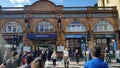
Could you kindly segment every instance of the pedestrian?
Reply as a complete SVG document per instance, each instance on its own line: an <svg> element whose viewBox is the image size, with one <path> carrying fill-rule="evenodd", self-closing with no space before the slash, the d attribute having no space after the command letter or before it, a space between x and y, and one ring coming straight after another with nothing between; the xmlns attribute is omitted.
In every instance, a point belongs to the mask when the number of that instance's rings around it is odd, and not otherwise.
<svg viewBox="0 0 120 68"><path fill-rule="evenodd" d="M65 68L69 68L69 60L68 62L69 58L69 53L67 48L65 48L64 52L63 50L63 54L64 64Z"/></svg>
<svg viewBox="0 0 120 68"><path fill-rule="evenodd" d="M27 51L25 51L22 56L22 65L25 65L26 61Z"/></svg>
<svg viewBox="0 0 120 68"><path fill-rule="evenodd" d="M15 51L13 51L12 54L12 58L9 59L2 64L6 67L4 68L17 68L18 67L18 63L17 54L19 54Z"/></svg>
<svg viewBox="0 0 120 68"><path fill-rule="evenodd" d="M40 56L44 61L44 65L45 64L47 57L45 51L43 50Z"/></svg>
<svg viewBox="0 0 120 68"><path fill-rule="evenodd" d="M108 47L106 47L104 53L104 58L106 63L107 61L107 63L111 62L111 60L109 52Z"/></svg>
<svg viewBox="0 0 120 68"><path fill-rule="evenodd" d="M101 51L100 47L98 46L93 46L90 50L92 58L92 59L84 64L84 68L108 68L108 64L104 62L100 59Z"/></svg>
<svg viewBox="0 0 120 68"><path fill-rule="evenodd" d="M53 67L56 68L56 63L57 55L56 51L54 51L51 56L51 58L53 61Z"/></svg>
<svg viewBox="0 0 120 68"><path fill-rule="evenodd" d="M76 65L79 65L79 52L77 48L75 51L76 63Z"/></svg>
<svg viewBox="0 0 120 68"><path fill-rule="evenodd" d="M34 60L32 55L28 54L26 57L26 61L25 65L21 66L20 68L31 68L31 64L33 60Z"/></svg>
<svg viewBox="0 0 120 68"><path fill-rule="evenodd" d="M45 68L45 64L43 63L45 63L43 59L40 57L39 57L35 58L35 59L32 63L31 68Z"/></svg>

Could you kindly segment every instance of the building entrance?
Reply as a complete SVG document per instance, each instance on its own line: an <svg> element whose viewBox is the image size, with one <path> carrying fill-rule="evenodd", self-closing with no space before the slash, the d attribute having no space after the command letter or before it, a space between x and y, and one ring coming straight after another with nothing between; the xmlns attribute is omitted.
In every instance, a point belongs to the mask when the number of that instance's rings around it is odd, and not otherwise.
<svg viewBox="0 0 120 68"><path fill-rule="evenodd" d="M102 39L98 38L93 40L96 40L94 41L95 45L100 46L102 50L102 52L103 54L106 47L107 47L110 53L111 51L112 53L116 50L117 44L116 46L115 42L116 44L115 39L107 38L100 38Z"/></svg>
<svg viewBox="0 0 120 68"><path fill-rule="evenodd" d="M84 51L84 46L82 46L86 43L81 42L82 38L76 39L78 38L74 39L70 38L72 39L66 39L66 44L67 42L68 46L67 45L65 46L69 48L70 54L74 54L75 50L78 49L79 51L80 56L82 56L82 52Z"/></svg>
<svg viewBox="0 0 120 68"><path fill-rule="evenodd" d="M33 44L33 47L39 48L41 50L54 49L56 48L56 40L54 39L55 40L51 39L39 39L35 40L32 40Z"/></svg>

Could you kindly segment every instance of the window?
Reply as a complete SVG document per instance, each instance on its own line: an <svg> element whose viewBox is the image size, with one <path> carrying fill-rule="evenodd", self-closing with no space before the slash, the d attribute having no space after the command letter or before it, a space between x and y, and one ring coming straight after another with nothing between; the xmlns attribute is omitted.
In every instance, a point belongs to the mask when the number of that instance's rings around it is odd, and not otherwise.
<svg viewBox="0 0 120 68"><path fill-rule="evenodd" d="M73 22L68 25L67 26L66 31L69 32L82 32L86 31L86 28L85 27L82 23L75 21Z"/></svg>
<svg viewBox="0 0 120 68"><path fill-rule="evenodd" d="M4 26L3 24L2 32L7 33L18 32L22 32L22 28L19 23L13 22L8 22L7 24L6 22Z"/></svg>
<svg viewBox="0 0 120 68"><path fill-rule="evenodd" d="M104 32L109 31L113 31L113 27L112 26L109 22L105 21L102 21L98 22L98 23L94 25L94 32Z"/></svg>
<svg viewBox="0 0 120 68"><path fill-rule="evenodd" d="M43 22L38 23L35 28L35 31L38 32L55 32L55 30L53 26L49 23L45 21L41 21Z"/></svg>

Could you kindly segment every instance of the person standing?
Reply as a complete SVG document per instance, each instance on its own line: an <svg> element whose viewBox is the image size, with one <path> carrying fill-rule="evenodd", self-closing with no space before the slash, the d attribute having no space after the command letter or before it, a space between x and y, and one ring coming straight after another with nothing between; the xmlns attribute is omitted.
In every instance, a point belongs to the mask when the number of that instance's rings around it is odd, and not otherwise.
<svg viewBox="0 0 120 68"><path fill-rule="evenodd" d="M75 51L76 63L76 65L79 65L79 52L77 48Z"/></svg>
<svg viewBox="0 0 120 68"><path fill-rule="evenodd" d="M67 48L65 48L64 52L63 50L63 54L64 64L65 68L69 68L69 60L68 62L69 57L69 53Z"/></svg>
<svg viewBox="0 0 120 68"><path fill-rule="evenodd" d="M105 51L104 56L105 62L109 63L110 61L111 63L111 60L109 52L108 47L106 47L104 53Z"/></svg>
<svg viewBox="0 0 120 68"><path fill-rule="evenodd" d="M54 51L51 56L52 61L53 59L53 64L54 68L56 68L56 63L57 55L56 51Z"/></svg>
<svg viewBox="0 0 120 68"><path fill-rule="evenodd" d="M84 68L108 68L108 64L104 62L100 59L101 51L100 47L96 46L93 46L90 50L92 58L92 59L84 64Z"/></svg>

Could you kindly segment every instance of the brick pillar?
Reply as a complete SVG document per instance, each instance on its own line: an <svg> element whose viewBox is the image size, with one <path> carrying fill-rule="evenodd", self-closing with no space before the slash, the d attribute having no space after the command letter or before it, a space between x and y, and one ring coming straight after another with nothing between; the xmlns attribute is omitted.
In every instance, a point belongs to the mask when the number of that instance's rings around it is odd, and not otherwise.
<svg viewBox="0 0 120 68"><path fill-rule="evenodd" d="M115 38L117 46L117 50L120 50L120 47L119 36L118 32L116 30L116 40Z"/></svg>

